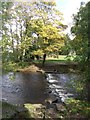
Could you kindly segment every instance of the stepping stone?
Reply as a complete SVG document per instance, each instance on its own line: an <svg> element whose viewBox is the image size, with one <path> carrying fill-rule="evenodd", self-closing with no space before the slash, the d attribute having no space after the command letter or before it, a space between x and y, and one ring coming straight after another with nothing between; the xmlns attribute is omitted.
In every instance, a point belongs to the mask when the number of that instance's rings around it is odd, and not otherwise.
<svg viewBox="0 0 90 120"><path fill-rule="evenodd" d="M67 93L66 96L69 97L73 97L74 95L70 93Z"/></svg>
<svg viewBox="0 0 90 120"><path fill-rule="evenodd" d="M59 103L56 103L56 107L57 111L65 112L64 111L66 110L65 106Z"/></svg>

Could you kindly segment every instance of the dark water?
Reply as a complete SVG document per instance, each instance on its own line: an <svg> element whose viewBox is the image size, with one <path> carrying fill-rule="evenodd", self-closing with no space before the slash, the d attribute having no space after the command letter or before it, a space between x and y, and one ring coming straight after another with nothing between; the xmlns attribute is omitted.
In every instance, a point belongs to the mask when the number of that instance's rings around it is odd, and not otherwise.
<svg viewBox="0 0 90 120"><path fill-rule="evenodd" d="M32 103L41 103L39 102L43 103L45 99L45 97L46 99L48 95L45 93L47 93L46 90L47 84L43 76L39 73L28 73L30 74L19 73L13 74L15 73L11 73L7 74L3 74L2 77L2 99L7 101L11 103L17 104ZM12 77L14 76L15 78Z"/></svg>
<svg viewBox="0 0 90 120"><path fill-rule="evenodd" d="M66 87L65 85L72 79L73 80L78 78L79 76L76 74L69 73L65 74L47 74L47 78L45 80L45 77L40 73L14 73L10 72L10 73L2 75L2 100L4 100L11 103L16 104L33 103L44 103L45 99L49 98L50 94L52 94L57 97L59 97L63 100L69 97L74 97L75 95L70 87Z"/></svg>

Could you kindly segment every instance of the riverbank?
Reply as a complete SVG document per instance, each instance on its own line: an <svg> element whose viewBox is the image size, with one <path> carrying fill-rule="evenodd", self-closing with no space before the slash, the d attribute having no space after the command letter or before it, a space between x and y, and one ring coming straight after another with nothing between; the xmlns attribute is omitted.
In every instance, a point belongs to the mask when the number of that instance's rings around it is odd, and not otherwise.
<svg viewBox="0 0 90 120"><path fill-rule="evenodd" d="M78 71L78 63L74 62L57 62L53 63L45 63L44 67L42 64L43 63L34 63L24 68L17 69L17 71L22 72L28 72L26 73L33 72L37 72L46 73L44 72L48 73L46 72L51 73L56 72L60 73L64 73L67 72L65 73L70 72L76 72L77 69Z"/></svg>
<svg viewBox="0 0 90 120"><path fill-rule="evenodd" d="M33 72L42 70L45 71L52 71L56 70L62 72L66 72L64 71L68 72L68 70L73 69L73 70L76 69L74 70L78 69L78 63L73 61L69 61L65 60L66 61L54 60L46 60L45 63L44 67L42 64L42 60L35 60L37 61L27 62L16 62L18 63L9 62L3 63L2 70L7 71L5 72L10 72L14 71L12 72L23 71L24 73L24 70L28 72L29 71L33 71ZM34 65L34 66L39 68L34 69L33 66L31 70L30 66ZM30 69L27 69L28 68Z"/></svg>
<svg viewBox="0 0 90 120"><path fill-rule="evenodd" d="M38 104L25 104L22 106L18 106L12 105L8 103L4 102L2 104L3 108L2 113L2 119L0 120L13 119L13 120L20 119L18 120L24 119L24 120L28 118L31 119L38 119L36 118L46 119L48 118L54 120L56 118L60 119L61 120L78 120L76 119L83 120L89 120L90 114L90 104L87 103L83 101L82 102L78 100L70 99L68 100L67 100L66 104L60 103L55 102L57 101L52 101L51 104L48 100L46 103L46 105Z"/></svg>

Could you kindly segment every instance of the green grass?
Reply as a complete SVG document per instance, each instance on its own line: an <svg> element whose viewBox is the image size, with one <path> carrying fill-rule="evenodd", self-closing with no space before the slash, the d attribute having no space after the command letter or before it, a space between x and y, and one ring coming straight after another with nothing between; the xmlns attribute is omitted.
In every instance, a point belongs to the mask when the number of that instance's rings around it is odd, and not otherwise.
<svg viewBox="0 0 90 120"><path fill-rule="evenodd" d="M66 62L67 60L65 55L60 55L56 58L57 57L48 57L46 58L46 62Z"/></svg>
<svg viewBox="0 0 90 120"><path fill-rule="evenodd" d="M86 102L87 101L76 100L72 98L68 98L70 99L67 99L66 104L68 109L68 113L71 117L71 115L76 115L76 117L78 113L79 115L80 116L84 116L82 117L89 118L90 116L90 103Z"/></svg>
<svg viewBox="0 0 90 120"><path fill-rule="evenodd" d="M34 63L35 63L39 64L38 63L42 64L43 60L44 59L39 59L41 60L35 60L27 62L20 62L16 63L12 62L3 63L3 67L2 67L5 71L9 72L10 71L14 71L14 72L18 70L19 69L25 68L26 67ZM59 55L58 57L54 57L53 55L53 57L49 56L46 57L46 59L45 63L53 63L66 62L72 61L70 57L68 60L66 55Z"/></svg>
<svg viewBox="0 0 90 120"><path fill-rule="evenodd" d="M66 55L60 55L56 58L57 57L48 57L47 55L45 63L53 63L64 62L68 62L67 57L66 59ZM43 60L35 60L32 62L37 63L42 63Z"/></svg>
<svg viewBox="0 0 90 120"><path fill-rule="evenodd" d="M59 59L55 60L51 59L52 60L48 59L50 60L46 60L46 62L52 62L50 63L55 62L66 62L66 60L57 60Z"/></svg>
<svg viewBox="0 0 90 120"><path fill-rule="evenodd" d="M57 60L62 61L66 61L66 55L60 55L57 57L48 57L45 59L50 60Z"/></svg>
<svg viewBox="0 0 90 120"><path fill-rule="evenodd" d="M46 59L45 63L55 63L62 62L66 62L66 60L48 60ZM33 61L33 63L42 63L44 61L42 60L37 60Z"/></svg>

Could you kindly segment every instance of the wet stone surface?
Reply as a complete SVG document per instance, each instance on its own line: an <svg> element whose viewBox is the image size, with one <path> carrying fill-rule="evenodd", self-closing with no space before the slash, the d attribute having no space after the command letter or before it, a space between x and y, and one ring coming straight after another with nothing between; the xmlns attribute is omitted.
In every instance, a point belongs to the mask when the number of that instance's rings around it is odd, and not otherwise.
<svg viewBox="0 0 90 120"><path fill-rule="evenodd" d="M73 93L69 93L66 88L65 86L66 82L68 82L71 78L70 79L68 75L67 77L67 73L66 75L62 74L63 75L59 74L47 74L47 79L49 87L49 93L53 95L57 98L63 102L65 102L66 99L72 97L74 97L74 94Z"/></svg>

